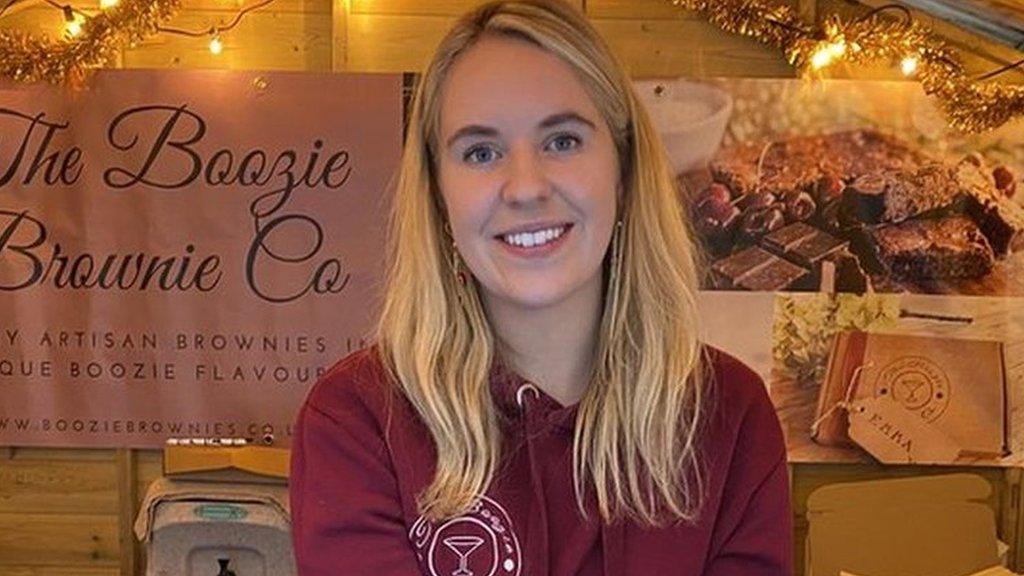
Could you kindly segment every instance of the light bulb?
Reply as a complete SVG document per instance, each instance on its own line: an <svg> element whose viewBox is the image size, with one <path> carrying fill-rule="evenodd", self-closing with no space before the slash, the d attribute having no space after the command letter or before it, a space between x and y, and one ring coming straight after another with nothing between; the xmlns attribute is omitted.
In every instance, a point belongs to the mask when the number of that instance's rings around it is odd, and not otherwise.
<svg viewBox="0 0 1024 576"><path fill-rule="evenodd" d="M820 48L812 55L811 62L812 67L817 70L825 67L832 62L833 57L827 48Z"/></svg>
<svg viewBox="0 0 1024 576"><path fill-rule="evenodd" d="M813 69L819 70L831 64L835 60L841 57L846 53L847 47L845 42L842 37L838 39L820 44L811 57L811 64Z"/></svg>
<svg viewBox="0 0 1024 576"><path fill-rule="evenodd" d="M215 55L219 55L222 51L223 47L222 43L218 34L214 34L210 41L209 45L209 49L211 53Z"/></svg>
<svg viewBox="0 0 1024 576"><path fill-rule="evenodd" d="M72 39L78 36L82 33L82 26L86 20L80 15L75 13L68 7L64 10L65 22L65 34Z"/></svg>
<svg viewBox="0 0 1024 576"><path fill-rule="evenodd" d="M119 0L100 0L100 9L108 9L113 7L118 4Z"/></svg>
<svg viewBox="0 0 1024 576"><path fill-rule="evenodd" d="M916 71L918 67L918 61L916 57L910 56L906 56L901 62L901 71L905 76L909 76L913 75Z"/></svg>

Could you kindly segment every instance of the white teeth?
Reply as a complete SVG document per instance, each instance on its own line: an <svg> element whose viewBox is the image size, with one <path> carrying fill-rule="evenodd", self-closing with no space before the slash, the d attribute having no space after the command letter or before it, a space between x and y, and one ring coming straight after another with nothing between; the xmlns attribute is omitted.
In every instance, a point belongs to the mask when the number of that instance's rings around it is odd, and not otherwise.
<svg viewBox="0 0 1024 576"><path fill-rule="evenodd" d="M546 244L561 236L567 228L563 226L564 227L552 228L530 233L505 234L502 239L509 244L529 248Z"/></svg>

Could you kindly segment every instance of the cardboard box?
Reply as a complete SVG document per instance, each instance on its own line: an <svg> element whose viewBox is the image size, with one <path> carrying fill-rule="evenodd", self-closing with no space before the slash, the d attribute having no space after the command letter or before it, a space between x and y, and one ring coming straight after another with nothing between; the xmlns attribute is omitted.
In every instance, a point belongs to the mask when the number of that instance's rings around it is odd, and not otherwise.
<svg viewBox="0 0 1024 576"><path fill-rule="evenodd" d="M289 463L290 453L289 449L260 446L227 447L211 446L179 446L169 445L164 448L163 469L165 476L181 480L196 480L222 482L237 482L286 484L289 473Z"/></svg>
<svg viewBox="0 0 1024 576"><path fill-rule="evenodd" d="M850 330L836 335L830 353L825 380L820 390L812 439L821 445L854 446L854 440L883 463L944 464L959 460L998 459L1009 455L1008 395L1002 342L995 341L868 333ZM861 431L872 427L878 442L892 441L892 451L864 445L864 437L851 439L851 420L854 416L853 407L864 404L875 417L862 423ZM944 450L942 445L950 445L952 450Z"/></svg>
<svg viewBox="0 0 1024 576"><path fill-rule="evenodd" d="M806 543L807 576L836 576L843 572L864 576L962 576L975 574L1000 564L1000 547L997 539L995 514L985 502L993 490L987 480L975 474L960 473L946 475L836 484L825 486L814 491L807 501L808 536Z"/></svg>
<svg viewBox="0 0 1024 576"><path fill-rule="evenodd" d="M964 576L1021 576L1020 574L1013 572L1002 566L996 566ZM867 575L856 574L849 572L841 571L839 576L865 576Z"/></svg>

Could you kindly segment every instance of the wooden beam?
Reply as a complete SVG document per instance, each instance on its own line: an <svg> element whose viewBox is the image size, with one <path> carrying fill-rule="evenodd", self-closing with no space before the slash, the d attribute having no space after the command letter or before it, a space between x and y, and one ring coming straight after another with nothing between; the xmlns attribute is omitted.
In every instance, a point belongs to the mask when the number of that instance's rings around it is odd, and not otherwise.
<svg viewBox="0 0 1024 576"><path fill-rule="evenodd" d="M339 72L347 69L348 27L348 15L350 11L350 0L332 0L332 27L331 31L332 43L331 68L333 72Z"/></svg>
<svg viewBox="0 0 1024 576"><path fill-rule="evenodd" d="M951 23L961 28L971 31L1018 50L1024 49L1024 31L1021 27L1020 18L1016 22L988 8L983 3L975 2L966 2L962 0L902 0L903 3Z"/></svg>
<svg viewBox="0 0 1024 576"><path fill-rule="evenodd" d="M118 509L118 525L120 552L120 576L137 576L141 571L141 550L136 539L133 528L136 514L137 490L136 460L134 450L128 449L117 449Z"/></svg>
<svg viewBox="0 0 1024 576"><path fill-rule="evenodd" d="M1003 503L1001 534L1001 539L1010 546L1007 565L1015 572L1019 572L1024 566L1024 525L1024 516L1021 512L1021 498L1024 485L1022 478L1024 471L1018 468L1009 468L1005 470L1006 477L1007 493Z"/></svg>

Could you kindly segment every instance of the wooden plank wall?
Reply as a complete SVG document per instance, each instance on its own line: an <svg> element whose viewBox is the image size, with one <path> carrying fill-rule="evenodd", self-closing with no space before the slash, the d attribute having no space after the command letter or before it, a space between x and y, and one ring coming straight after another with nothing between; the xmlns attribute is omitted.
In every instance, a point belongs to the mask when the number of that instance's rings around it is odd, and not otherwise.
<svg viewBox="0 0 1024 576"><path fill-rule="evenodd" d="M161 473L158 451L0 448L0 576L130 576L144 573L144 557L130 530L147 485ZM248 15L238 27L223 36L224 52L216 57L209 53L206 40L164 34L147 40L121 54L116 65L132 68L213 68L278 70L395 72L421 69L428 54L457 15L480 2L472 0L278 0L271 6ZM788 77L794 76L782 57L749 40L723 34L693 15L680 12L663 0L572 0L584 9L636 78L674 75ZM832 482L959 471L963 468L791 465L798 573L802 575L806 498L813 489ZM1024 568L1020 506L1020 470L970 469L990 480L994 490L990 503L998 518L1000 537L1011 545L1011 567ZM970 69L984 71L1020 57L1015 51L986 42L938 22L936 27L964 50ZM171 26L201 31L231 19L242 0L187 0ZM61 15L41 2L27 0L13 6L0 21L0 28L16 28L51 35L60 31ZM866 8L848 0L791 0L805 18L814 19L831 12L858 13ZM893 69L845 70L847 77L896 78ZM82 10L95 10L95 0L72 0ZM880 5L883 0L867 0L863 4Z"/></svg>

